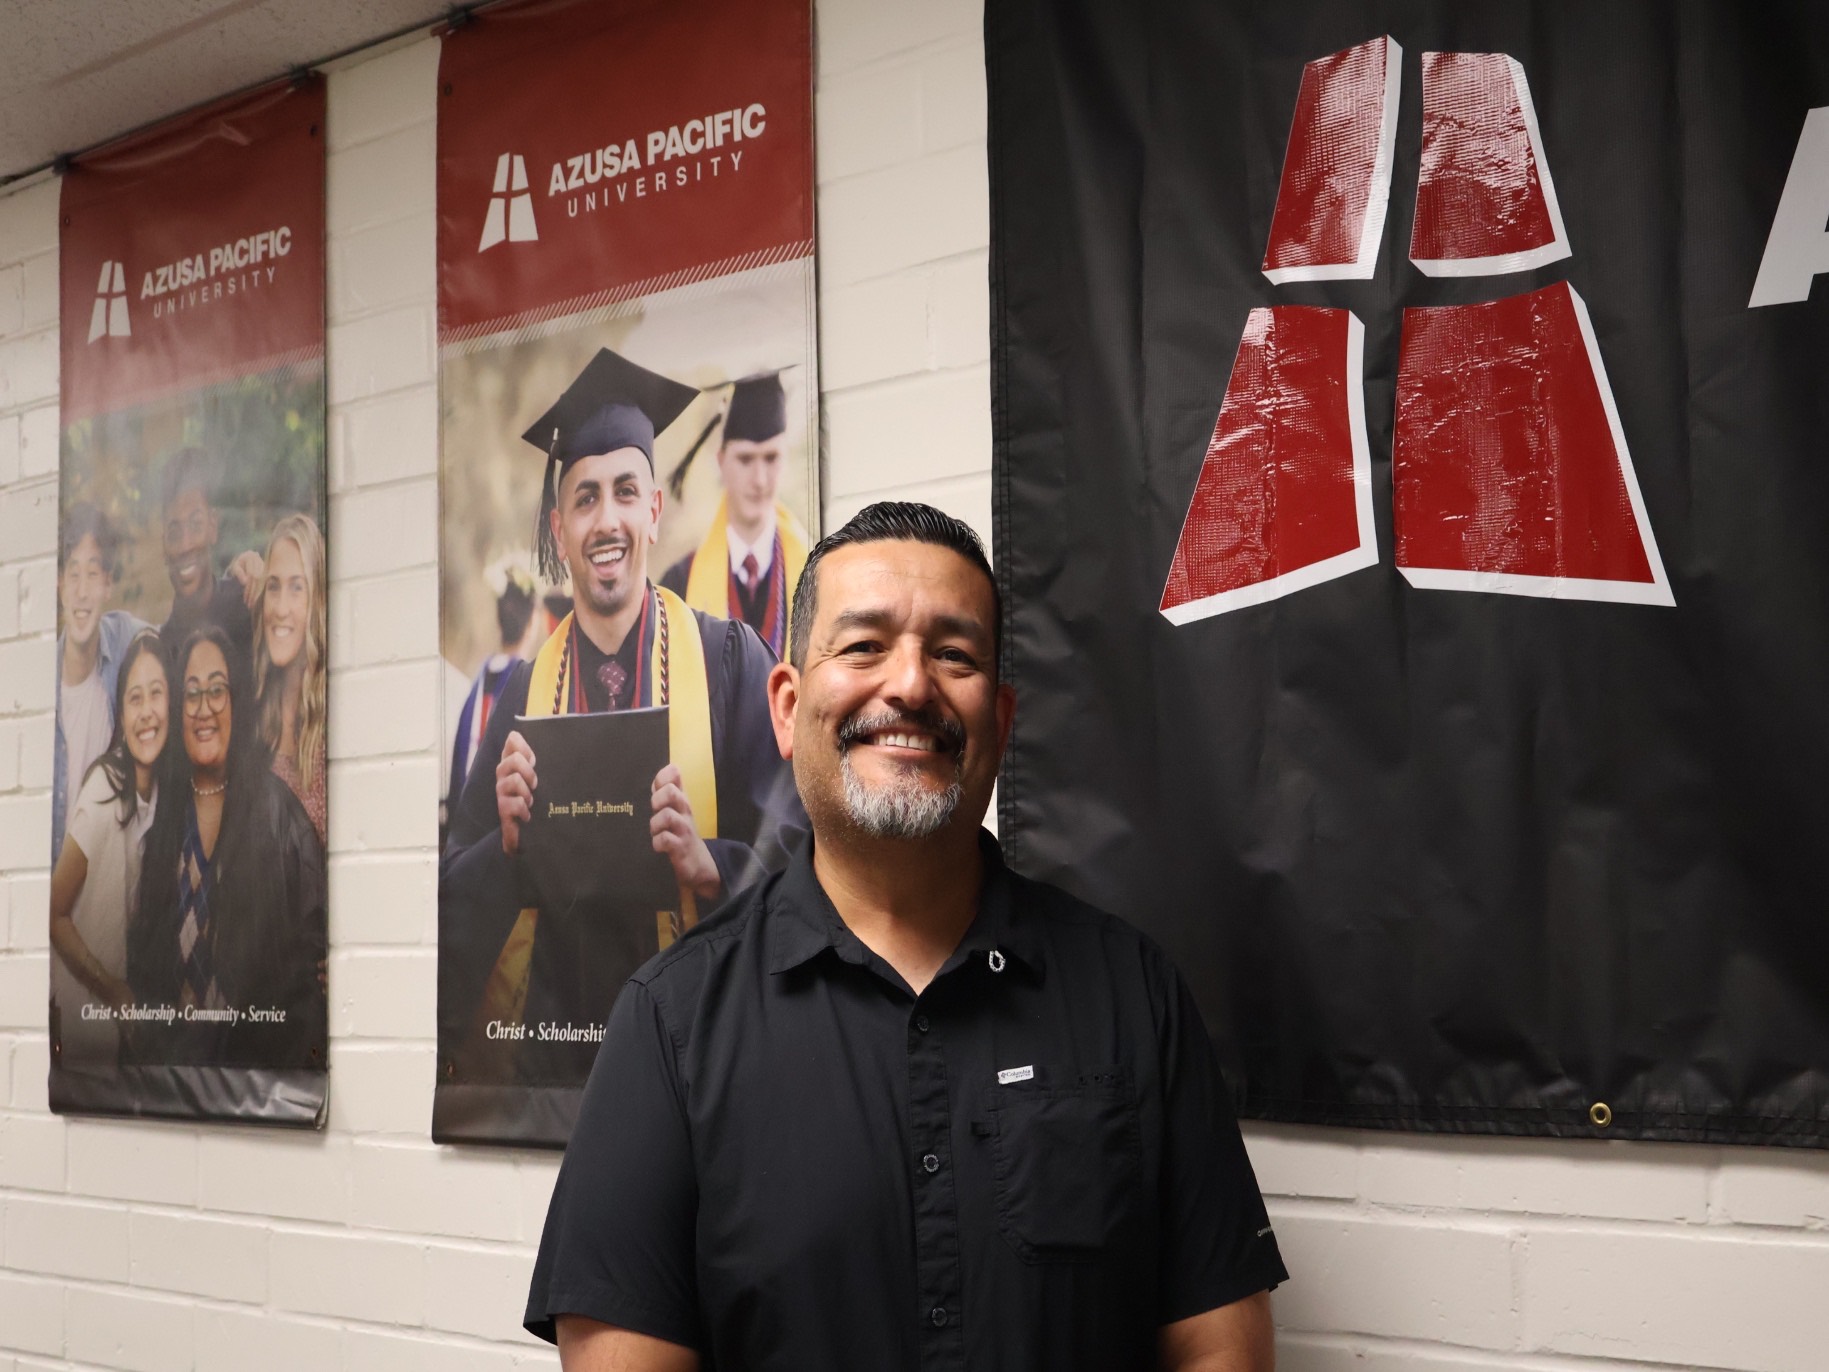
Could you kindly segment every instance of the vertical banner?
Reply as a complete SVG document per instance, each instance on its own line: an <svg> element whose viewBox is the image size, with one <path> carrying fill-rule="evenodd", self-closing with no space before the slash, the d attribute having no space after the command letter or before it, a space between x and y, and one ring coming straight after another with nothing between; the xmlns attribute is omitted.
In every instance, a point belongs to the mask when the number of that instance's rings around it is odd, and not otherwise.
<svg viewBox="0 0 1829 1372"><path fill-rule="evenodd" d="M806 0L699 0L673 4L543 2L492 8L445 36L439 71L438 202L441 441L441 644L446 670L447 775L440 832L437 1139L563 1145L612 1002L626 977L729 897L780 864L805 821L767 719L765 676L790 641L792 592L817 529L817 422L810 7Z"/></svg>
<svg viewBox="0 0 1829 1372"><path fill-rule="evenodd" d="M998 794L1012 864L1125 914L1163 942L1188 974L1246 1114L1275 1120L1413 1130L1829 1146L1829 788L1829 463L1825 463L1829 357L1829 10L1796 0L1741 7L1690 0L1519 0L1506 4L1157 0L1145 6L994 0L987 4L998 547L1010 675L1023 700Z"/></svg>
<svg viewBox="0 0 1829 1372"><path fill-rule="evenodd" d="M233 98L86 156L64 176L61 203L61 462L51 898L50 1103L55 1110L321 1126L327 1097L325 389L324 385L324 83L314 78Z"/></svg>

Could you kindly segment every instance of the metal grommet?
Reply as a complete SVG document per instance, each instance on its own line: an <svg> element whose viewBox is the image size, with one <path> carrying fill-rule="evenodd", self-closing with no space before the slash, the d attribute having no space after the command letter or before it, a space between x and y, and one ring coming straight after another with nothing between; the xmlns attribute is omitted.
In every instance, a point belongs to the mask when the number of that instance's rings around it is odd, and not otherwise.
<svg viewBox="0 0 1829 1372"><path fill-rule="evenodd" d="M999 973L1005 968L1006 962L1005 955L999 950L994 949L989 952L987 959L988 965L992 973Z"/></svg>
<svg viewBox="0 0 1829 1372"><path fill-rule="evenodd" d="M1590 1107L1588 1114L1590 1121L1595 1127L1603 1129L1609 1127L1613 1119L1613 1113L1610 1106L1606 1102L1596 1101Z"/></svg>

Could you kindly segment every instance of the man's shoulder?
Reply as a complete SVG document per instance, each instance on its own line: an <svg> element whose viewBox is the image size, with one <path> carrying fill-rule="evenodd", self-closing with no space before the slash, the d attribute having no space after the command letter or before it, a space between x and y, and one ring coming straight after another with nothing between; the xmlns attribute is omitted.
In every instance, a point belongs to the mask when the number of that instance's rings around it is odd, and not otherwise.
<svg viewBox="0 0 1829 1372"><path fill-rule="evenodd" d="M1048 881L1024 876L1006 868L1013 906L1026 917L1039 923L1050 941L1110 959L1112 968L1127 964L1137 966L1153 978L1173 974L1173 964L1165 950L1153 938L1126 919Z"/></svg>
<svg viewBox="0 0 1829 1372"><path fill-rule="evenodd" d="M700 1017L700 1005L709 987L718 986L720 997L744 978L757 979L767 976L767 955L764 942L772 894L782 875L773 872L723 905L638 969L629 980L644 989L676 1033L685 1033Z"/></svg>
<svg viewBox="0 0 1829 1372"><path fill-rule="evenodd" d="M111 609L104 612L101 618L103 633L115 646L123 647L134 634L151 627L148 623L125 609Z"/></svg>
<svg viewBox="0 0 1829 1372"><path fill-rule="evenodd" d="M696 551L690 551L669 567L660 579L660 585L675 594L683 597L686 592Z"/></svg>
<svg viewBox="0 0 1829 1372"><path fill-rule="evenodd" d="M749 625L740 619L728 619L689 606L690 613L695 617L708 666L717 662L724 662L743 671L759 671L764 677L776 661L775 656Z"/></svg>

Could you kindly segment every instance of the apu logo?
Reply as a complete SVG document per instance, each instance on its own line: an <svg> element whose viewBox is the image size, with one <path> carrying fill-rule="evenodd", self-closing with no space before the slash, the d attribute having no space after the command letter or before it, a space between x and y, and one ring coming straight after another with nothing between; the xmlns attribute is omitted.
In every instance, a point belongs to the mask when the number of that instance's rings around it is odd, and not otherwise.
<svg viewBox="0 0 1829 1372"><path fill-rule="evenodd" d="M478 250L482 252L503 241L537 241L538 235L523 157L518 154L502 153L497 160L492 193Z"/></svg>
<svg viewBox="0 0 1829 1372"><path fill-rule="evenodd" d="M1566 280L1534 291L1477 304L1405 309L1402 325L1391 470L1396 567L1412 587L1659 605L1674 604L1586 306ZM1177 625L1274 599L1377 563L1363 377L1363 324L1347 309L1270 304L1251 311L1164 588L1159 610ZM1535 269L1571 256L1524 69L1505 54L1425 52L1422 58L1422 148L1409 258L1428 277L1482 277ZM1402 51L1386 36L1317 60L1305 66L1262 269L1271 283L1372 278L1391 188Z"/></svg>
<svg viewBox="0 0 1829 1372"><path fill-rule="evenodd" d="M123 337L131 335L125 284L124 263L117 261L105 261L101 270L87 341L92 344L105 335Z"/></svg>

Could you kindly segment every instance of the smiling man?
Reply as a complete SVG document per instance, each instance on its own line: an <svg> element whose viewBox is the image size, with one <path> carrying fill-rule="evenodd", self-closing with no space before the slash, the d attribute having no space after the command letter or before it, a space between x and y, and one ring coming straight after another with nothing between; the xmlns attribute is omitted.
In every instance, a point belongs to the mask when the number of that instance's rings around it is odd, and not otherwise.
<svg viewBox="0 0 1829 1372"><path fill-rule="evenodd" d="M451 819L440 877L441 943L439 1009L443 1042L458 1043L492 1022L600 1024L624 977L678 931L661 932L651 914L644 928L605 928L589 908L541 910L533 877L519 858L522 827L535 812L540 761L516 724L517 716L578 714L669 706L670 762L652 779L649 829L654 850L668 858L681 893L681 926L783 861L776 831L805 824L785 767L773 746L765 694L772 656L746 626L696 612L648 579L648 553L658 536L665 497L654 472L654 443L697 393L604 348L522 438L547 457L536 539L539 568L551 582L568 577L574 604L530 662L515 664L495 704ZM575 1087L595 1051L594 1039L551 1045L529 1036L515 1053L519 1081Z"/></svg>
<svg viewBox="0 0 1829 1372"><path fill-rule="evenodd" d="M689 1372L693 1369L1032 1369L1036 1372L1269 1372L1274 1358L1267 1291L1286 1276L1201 1020L1162 950L1118 920L1008 870L981 826L1016 705L998 674L999 595L972 531L931 507L888 503L868 508L814 548L798 590L790 661L770 673L771 720L812 824L813 838L788 865L635 974L616 1004L552 1200L526 1311L527 1328L558 1343L566 1372Z"/></svg>
<svg viewBox="0 0 1829 1372"><path fill-rule="evenodd" d="M716 422L722 429L716 458L722 494L700 546L670 567L661 581L696 609L748 623L778 657L784 657L791 632L791 598L807 558L808 542L800 522L778 497L787 443L787 404L779 370L747 376L732 383L729 404ZM692 448L668 480L677 498L698 446Z"/></svg>
<svg viewBox="0 0 1829 1372"><path fill-rule="evenodd" d="M242 665L248 664L251 645L251 620L245 586L261 572L259 555L243 553L225 574L217 575L216 549L220 534L220 518L211 494L214 473L204 452L196 447L179 448L167 458L162 477L161 532L164 557L173 596L170 612L159 633L166 652L171 655L197 629L211 624L224 630Z"/></svg>

